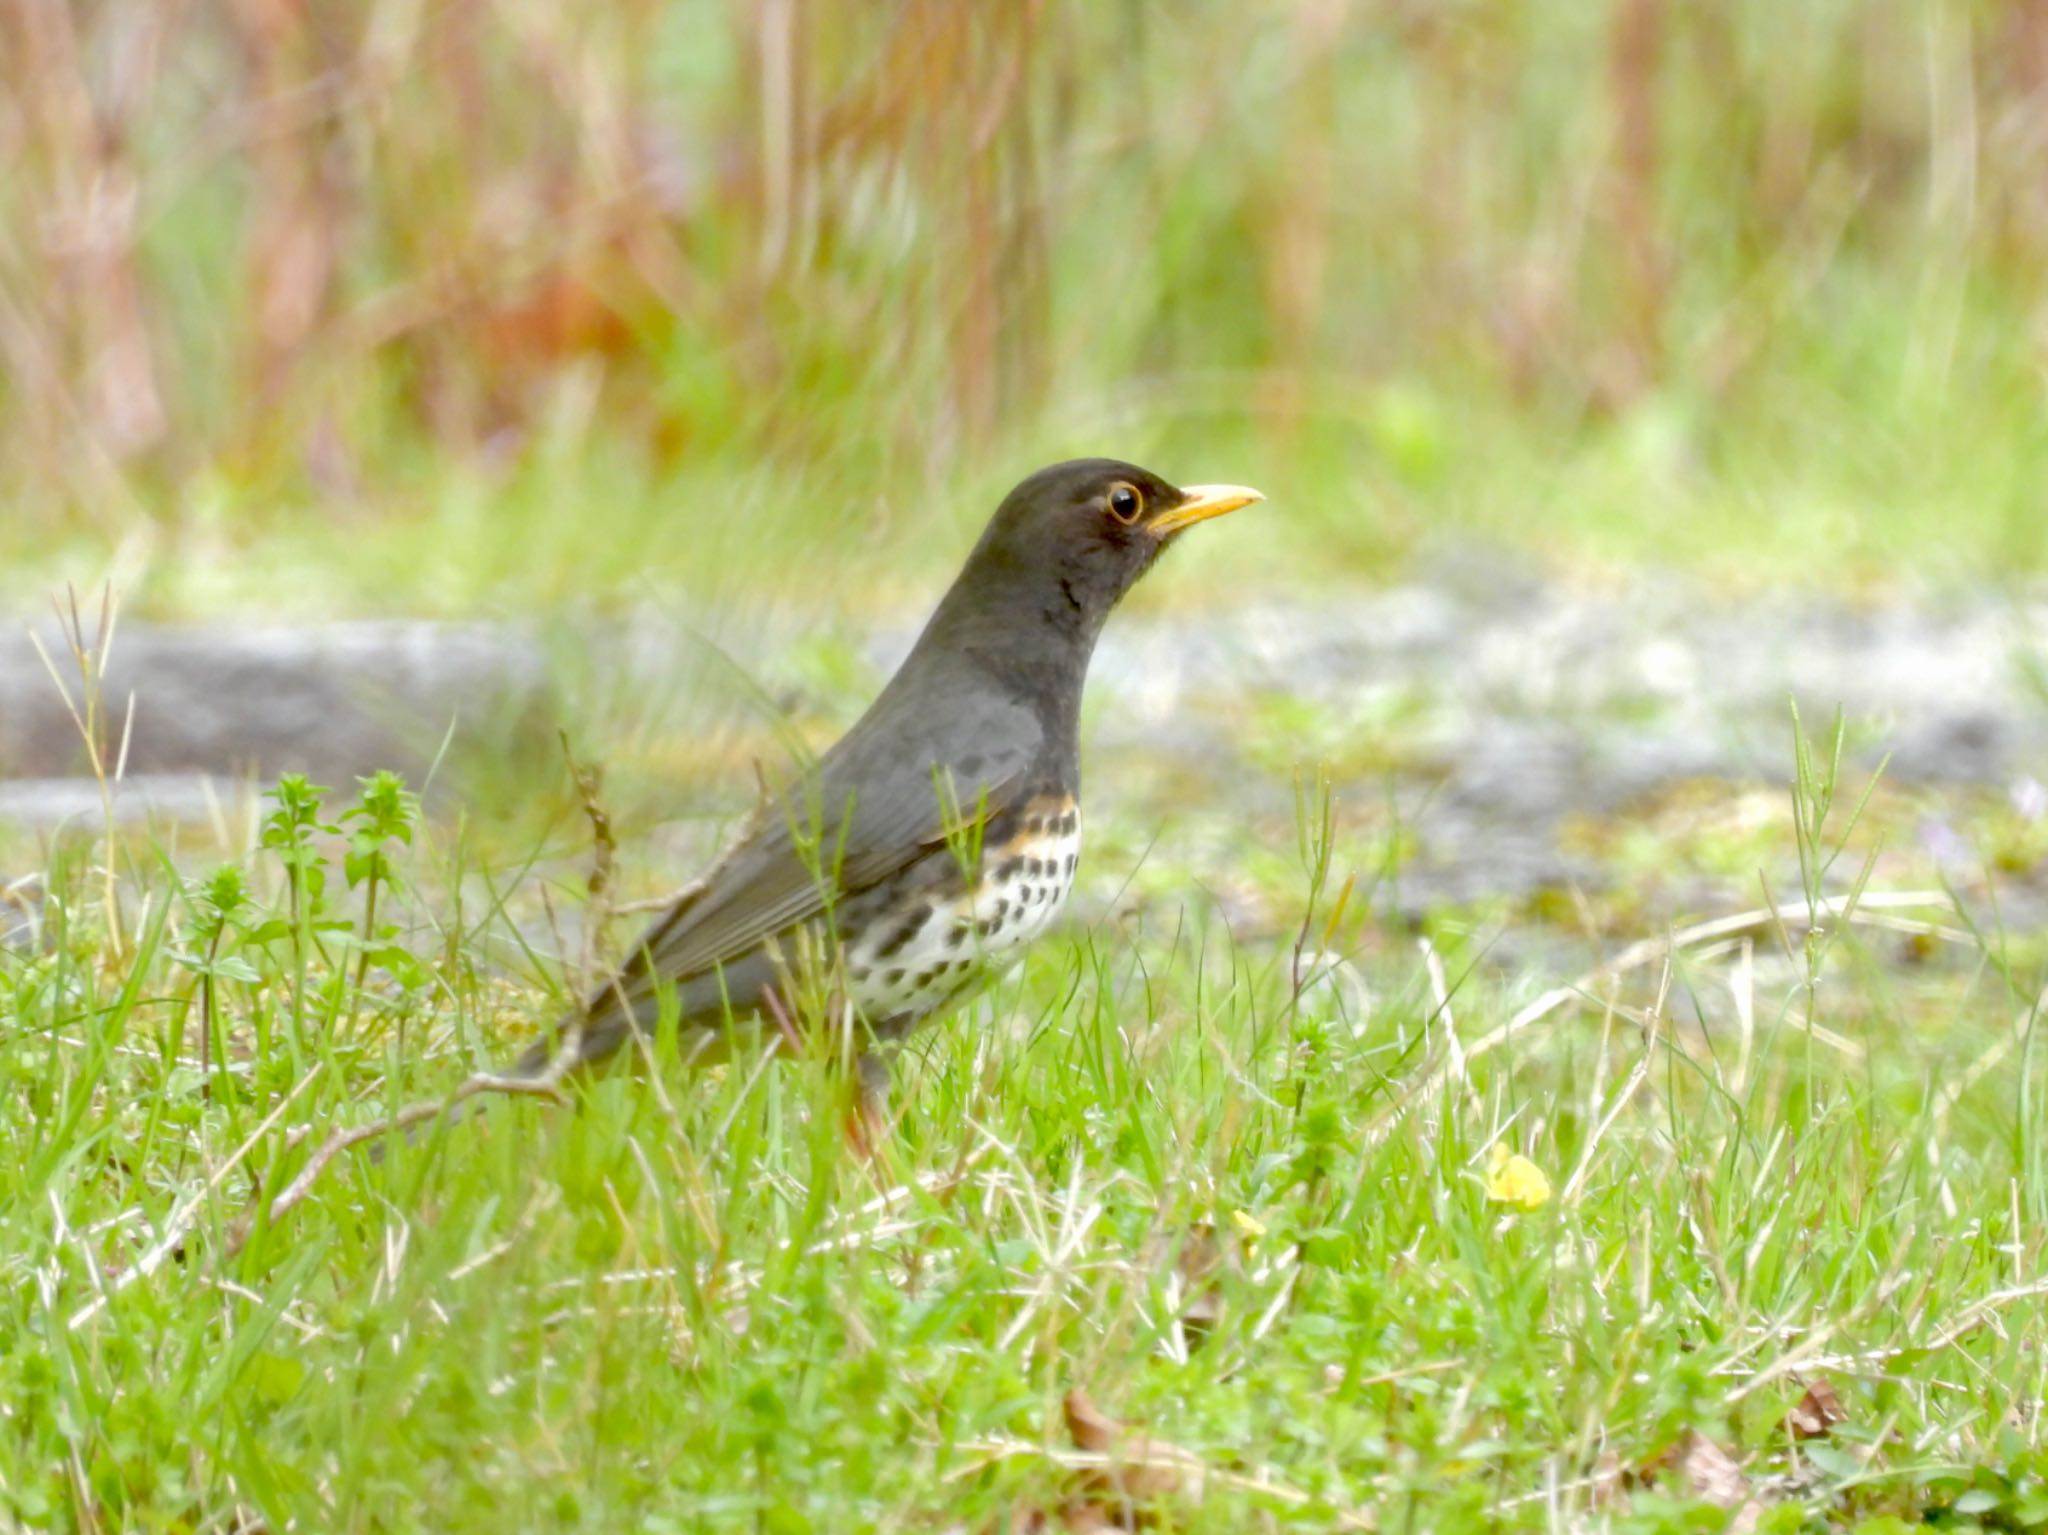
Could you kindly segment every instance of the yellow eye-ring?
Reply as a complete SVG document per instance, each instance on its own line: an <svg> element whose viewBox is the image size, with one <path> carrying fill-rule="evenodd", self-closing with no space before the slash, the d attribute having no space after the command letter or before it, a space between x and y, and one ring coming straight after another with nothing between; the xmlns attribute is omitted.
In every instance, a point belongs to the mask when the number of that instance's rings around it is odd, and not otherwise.
<svg viewBox="0 0 2048 1535"><path fill-rule="evenodd" d="M1108 497L1108 506L1113 516L1122 523L1130 524L1136 521L1143 509L1143 496L1137 488L1127 483L1120 482L1111 488Z"/></svg>

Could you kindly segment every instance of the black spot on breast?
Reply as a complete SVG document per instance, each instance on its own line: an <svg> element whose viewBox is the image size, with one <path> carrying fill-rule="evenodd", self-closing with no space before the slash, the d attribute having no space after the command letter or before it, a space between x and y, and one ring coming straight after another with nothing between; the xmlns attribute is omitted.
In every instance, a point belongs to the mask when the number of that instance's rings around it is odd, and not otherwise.
<svg viewBox="0 0 2048 1535"><path fill-rule="evenodd" d="M1021 855L1013 855L1004 861L995 872L994 878L1000 883L1005 883L1013 879L1022 871L1025 861Z"/></svg>
<svg viewBox="0 0 2048 1535"><path fill-rule="evenodd" d="M903 978L905 971L900 968L892 968L884 974L883 981L885 986L893 988L899 984Z"/></svg>
<svg viewBox="0 0 2048 1535"><path fill-rule="evenodd" d="M898 953L921 931L931 912L929 905L918 907L892 932L876 952L876 959L887 959Z"/></svg>
<svg viewBox="0 0 2048 1535"><path fill-rule="evenodd" d="M966 919L954 922L945 942L949 948L957 948L964 942L973 930L974 924Z"/></svg>
<svg viewBox="0 0 2048 1535"><path fill-rule="evenodd" d="M1070 852L1065 856L1064 865L1066 877L1070 880L1074 874L1077 866L1077 855Z"/></svg>
<svg viewBox="0 0 2048 1535"><path fill-rule="evenodd" d="M1071 835L1078 829L1078 812L1076 808L1070 806L1059 819L1058 830L1061 835Z"/></svg>
<svg viewBox="0 0 2048 1535"><path fill-rule="evenodd" d="M1030 884L1025 884L1018 890L1018 898L1020 906L1031 904L1034 899L1034 889Z"/></svg>

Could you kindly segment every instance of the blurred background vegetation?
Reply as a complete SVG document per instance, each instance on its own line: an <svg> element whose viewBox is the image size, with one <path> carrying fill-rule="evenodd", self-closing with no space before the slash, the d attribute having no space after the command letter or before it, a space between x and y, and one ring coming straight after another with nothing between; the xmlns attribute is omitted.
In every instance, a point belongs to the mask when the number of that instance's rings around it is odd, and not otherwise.
<svg viewBox="0 0 2048 1535"><path fill-rule="evenodd" d="M1481 537L1584 572L1677 563L1717 581L1976 584L2040 569L2048 292L2048 9L2015 0L1620 0L1544 5L1475 0L1149 5L1132 1L625 0L572 8L536 0L11 1L0 31L0 600L37 603L53 580L113 574L145 614L504 611L615 600L645 579L745 590L816 556L819 602L923 601L1004 486L1042 461L1084 450L1143 458L1173 477L1257 482L1274 494L1257 541L1191 550L1182 591L1378 577Z"/></svg>

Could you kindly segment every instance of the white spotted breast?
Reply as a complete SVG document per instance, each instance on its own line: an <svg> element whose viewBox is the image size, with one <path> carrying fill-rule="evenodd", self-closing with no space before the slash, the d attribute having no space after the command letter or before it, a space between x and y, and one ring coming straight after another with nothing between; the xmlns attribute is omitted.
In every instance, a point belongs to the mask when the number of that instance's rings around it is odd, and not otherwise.
<svg viewBox="0 0 2048 1535"><path fill-rule="evenodd" d="M913 1022L1010 966L1055 920L1070 893L1080 853L1081 832L1078 805L1069 797L1038 797L1021 808L1000 840L981 849L978 881L971 892L957 888L935 890L849 936L844 956L848 990L857 1009L873 1024Z"/></svg>

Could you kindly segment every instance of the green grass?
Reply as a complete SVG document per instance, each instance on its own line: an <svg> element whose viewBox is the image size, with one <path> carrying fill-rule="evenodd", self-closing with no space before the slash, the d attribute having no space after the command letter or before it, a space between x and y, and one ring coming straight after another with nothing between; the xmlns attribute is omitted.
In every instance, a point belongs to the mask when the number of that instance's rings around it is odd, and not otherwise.
<svg viewBox="0 0 2048 1535"><path fill-rule="evenodd" d="M639 1071L332 1167L304 1202L240 1237L335 1129L443 1095L559 1015L592 853L575 793L467 720L428 820L388 782L263 835L260 819L34 843L0 827L0 875L43 874L43 940L0 964L0 1530L1015 1530L1128 1522L1098 1451L1150 1460L1154 1527L1455 1529L2032 1529L2048 1524L2040 931L2043 825L1992 795L1880 784L1858 819L1823 755L1774 785L1691 784L1570 832L1609 883L1402 918L1392 892L1417 842L1382 789L1417 737L1407 699L1326 711L1248 699L1236 765L1265 776L1250 813L1163 761L1153 792L1097 810L1071 920L988 998L919 1037L898 1068L898 1129L873 1162L844 1146L842 1083L822 1061ZM802 619L798 730L823 738L875 681L843 634L921 615L1010 482L1058 456L1116 452L1180 479L1257 483L1271 499L1228 537L1190 542L1136 605L1329 597L1494 554L1594 583L1665 566L1716 587L1990 593L2043 572L2039 83L2024 9L1881 0L1687 7L1196 7L1169 28L1138 7L631 6L568 30L510 1L408 15L65 6L77 47L0 49L0 160L0 613L109 578L135 619L490 616L552 634L628 611L688 635L771 614ZM693 868L747 769L771 733L718 667L688 665L652 700L585 645L565 645L564 718L607 762L622 896L649 897ZM1271 816L1302 756L1327 759L1343 793L1325 835ZM1985 861L1950 897L1911 832L1932 815ZM107 384L146 356L162 416L135 437ZM1552 1197L1522 1209L1488 1186L1503 1149L1544 1174ZM1846 1416L1809 1438L1787 1418L1818 1381ZM1793 893L1778 918L1708 930L1763 889ZM550 294L587 306L582 328L545 323ZM1862 890L1855 918L1802 919Z"/></svg>
<svg viewBox="0 0 2048 1535"><path fill-rule="evenodd" d="M1788 324L1786 368L1740 399L1717 401L1674 388L1610 417L1512 399L1482 377L1412 373L1377 383L1320 375L1307 420L1282 431L1260 416L1256 386L1158 382L1135 407L1099 383L1077 378L1068 406L1029 416L997 446L932 466L871 463L859 425L799 465L737 443L666 467L603 435L541 445L497 469L434 453L389 467L355 500L221 480L181 486L152 520L114 536L21 523L0 530L0 603L33 613L56 584L115 576L131 615L159 619L500 615L518 620L664 601L882 614L921 609L951 573L1010 483L1060 456L1105 453L1137 459L1177 479L1251 481L1269 493L1254 546L1193 545L1175 554L1177 600L1192 604L1228 595L1333 592L1468 558L1475 544L1564 577L1612 579L1645 567L1682 570L1708 589L1813 586L1840 591L1973 591L2030 579L2043 568L2034 492L2048 466L2019 327L1994 306L1971 314L1986 355L1933 399L1895 372L1915 329L1872 290L1851 311L1857 334L1807 354Z"/></svg>
<svg viewBox="0 0 2048 1535"><path fill-rule="evenodd" d="M1132 400L1121 389L1137 360L1076 376L1047 409L1027 411L977 452L877 460L867 447L876 429L852 408L817 450L792 459L742 432L679 463L662 463L603 429L542 436L501 465L399 446L354 496L215 475L158 488L151 516L106 527L25 519L0 527L0 604L33 613L56 584L115 576L131 615L159 619L497 615L518 619L628 607L655 598L736 606L783 604L870 616L923 608L1016 478L1061 456L1103 453L1134 458L1182 481L1241 480L1267 490L1256 545L1193 544L1175 555L1177 600L1334 592L1469 558L1475 544L1568 578L1616 579L1645 567L1681 570L1710 590L1808 586L1847 592L1981 591L2031 579L2043 569L2035 490L2048 470L2032 357L2021 318L1959 280L1954 296L1973 354L1935 390L1908 370L1924 322L1875 277L1843 271L1837 306L1787 318L1771 332L1776 365L1730 396L1679 381L1616 412L1514 393L1469 367L1409 368L1371 379L1333 368L1310 378L1300 418L1276 423L1264 411L1259 376L1158 375ZM900 402L878 384L868 398L878 414Z"/></svg>
<svg viewBox="0 0 2048 1535"><path fill-rule="evenodd" d="M1131 1426L1110 1451L1154 1464L1139 1491L1159 1529L1720 1529L1708 1442L1748 1478L1730 1529L2023 1529L2044 1519L2048 1167L2035 1017L2039 945L1884 896L1931 880L1910 851L1882 851L1888 797L1858 807L1823 753L1802 758L1790 811L1741 844L1647 816L1619 868L1730 867L1728 912L1758 883L1795 891L1777 918L1668 945L1623 893L1600 952L1649 939L1626 970L1585 975L1492 959L1497 938L1541 923L1538 911L1443 913L1405 935L1368 898L1399 845L1308 785L1296 851L1246 864L1267 919L1235 932L1194 880L1174 822L1147 853L1124 806L1092 850L1070 924L984 1000L919 1036L898 1065L897 1131L872 1161L848 1151L841 1080L825 1061L645 1070L577 1088L572 1110L513 1100L385 1158L344 1154L304 1202L234 1247L237 1224L283 1188L328 1132L443 1093L555 1014L562 976L532 952L582 894L587 858L573 822L525 844L413 819L386 784L357 819L303 810L258 847L176 848L181 867L227 851L240 876L180 882L167 846L81 840L48 849L47 943L0 960L3 1299L0 1318L0 1508L19 1527L144 1530L1024 1530L1128 1513L1065 1422L1073 1390ZM1535 1209L1490 1196L1496 1146L1529 1158L1552 1191ZM1838 1394L1844 1421L1798 1439L1786 1418L1814 1380ZM384 888L376 922L346 892L348 855ZM659 889L661 876L628 844L621 891ZM1862 894L1855 920L1805 920L1811 904ZM1500 1030L1555 985L1574 998Z"/></svg>

